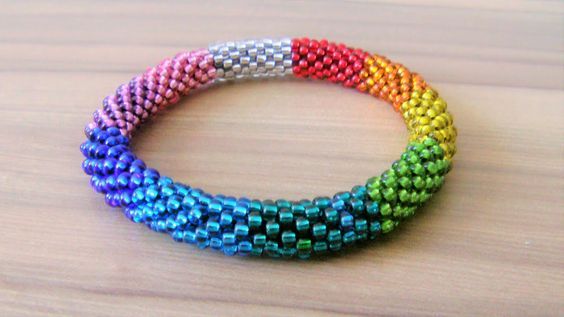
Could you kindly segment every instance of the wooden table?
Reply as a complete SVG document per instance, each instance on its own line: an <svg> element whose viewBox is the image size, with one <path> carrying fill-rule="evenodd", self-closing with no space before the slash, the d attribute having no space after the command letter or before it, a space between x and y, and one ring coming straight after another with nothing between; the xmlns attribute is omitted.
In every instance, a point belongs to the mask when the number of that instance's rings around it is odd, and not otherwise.
<svg viewBox="0 0 564 317"><path fill-rule="evenodd" d="M224 2L0 1L0 207L2 223L0 234L0 315L5 316L174 316L231 316L438 315L555 316L564 314L564 71L564 5L555 1L474 1L456 2L435 0L424 4L417 1L328 1ZM181 244L127 221L120 212L104 205L102 197L92 191L80 168L82 129L105 95L136 74L179 51L204 46L210 41L279 35L325 37L389 56L423 74L448 102L459 128L459 151L445 187L420 213L389 238L340 256L306 262L235 258ZM137 153L163 173L214 192L263 198L308 198L347 189L386 169L406 144L407 133L399 116L380 100L327 83L287 79L262 81L212 88L188 98L147 126L133 143Z"/></svg>

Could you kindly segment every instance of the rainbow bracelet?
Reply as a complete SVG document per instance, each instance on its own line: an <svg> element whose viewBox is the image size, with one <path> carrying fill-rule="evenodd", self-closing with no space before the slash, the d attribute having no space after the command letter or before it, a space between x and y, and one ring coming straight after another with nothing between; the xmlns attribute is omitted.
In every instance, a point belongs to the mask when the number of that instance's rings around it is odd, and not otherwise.
<svg viewBox="0 0 564 317"><path fill-rule="evenodd" d="M335 252L391 232L404 219L409 217L442 186L455 150L456 130L451 116L446 110L446 103L418 74L410 72L407 68L384 57L324 40L282 38L227 42L194 51L180 53L118 87L115 93L104 99L102 108L93 113L93 121L84 128L88 140L80 146L85 158L82 165L84 172L91 176L91 185L97 192L105 194L106 203L113 207L122 207L125 215L134 222L143 223L155 231L169 233L175 241L194 244L199 247L220 250L227 255L248 255L307 259L313 254ZM390 103L404 118L410 134L410 142L401 157L387 171L348 191L340 192L331 197L318 197L311 200L254 200L207 193L200 189L177 183L148 166L131 151L129 140L137 129L152 116L194 90L215 82L253 77L283 76L288 74L305 78L324 79L366 92Z"/></svg>

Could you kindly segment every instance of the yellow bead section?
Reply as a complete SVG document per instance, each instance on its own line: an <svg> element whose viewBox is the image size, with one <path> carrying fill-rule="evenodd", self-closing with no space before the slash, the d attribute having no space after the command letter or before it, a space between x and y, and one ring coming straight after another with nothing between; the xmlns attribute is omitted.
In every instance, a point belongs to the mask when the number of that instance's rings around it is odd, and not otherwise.
<svg viewBox="0 0 564 317"><path fill-rule="evenodd" d="M445 158L450 161L456 152L456 148L455 143L457 135L457 131L453 124L453 119L451 114L447 110L447 104L438 94L435 90L428 88L425 90L414 90L411 94L410 98L402 103L399 109L403 116L410 133L410 141L422 141L429 137L434 138L445 152Z"/></svg>

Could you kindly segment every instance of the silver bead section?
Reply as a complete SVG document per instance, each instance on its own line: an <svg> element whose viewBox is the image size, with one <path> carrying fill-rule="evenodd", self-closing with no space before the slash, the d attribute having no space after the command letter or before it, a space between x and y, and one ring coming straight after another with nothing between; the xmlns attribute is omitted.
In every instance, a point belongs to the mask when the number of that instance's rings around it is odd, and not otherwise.
<svg viewBox="0 0 564 317"><path fill-rule="evenodd" d="M292 72L291 47L291 38L283 38L281 39L264 39L237 41L232 41L210 45L209 50L213 56L214 64L216 68L216 78L219 80L225 80L241 78L271 76L281 76Z"/></svg>

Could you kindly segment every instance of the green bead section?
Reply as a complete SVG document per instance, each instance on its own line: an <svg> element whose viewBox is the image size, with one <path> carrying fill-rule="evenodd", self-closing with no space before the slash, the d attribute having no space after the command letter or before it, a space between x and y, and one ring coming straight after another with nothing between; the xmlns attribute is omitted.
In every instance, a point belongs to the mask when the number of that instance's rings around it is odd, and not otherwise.
<svg viewBox="0 0 564 317"><path fill-rule="evenodd" d="M381 217L381 232L385 234L391 232L404 219L413 215L417 208L429 200L433 194L440 189L444 182L444 178L450 168L450 163L445 157L444 151L436 140L432 138L428 138L420 142L411 142L399 160L393 163L391 168L381 174L368 180L366 186L370 199L378 206ZM369 215L372 206L369 202L366 209ZM369 237L373 236L369 232Z"/></svg>

